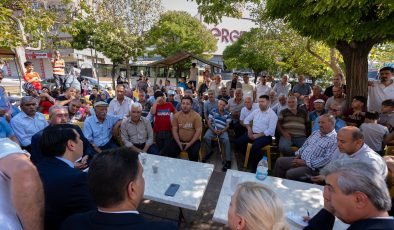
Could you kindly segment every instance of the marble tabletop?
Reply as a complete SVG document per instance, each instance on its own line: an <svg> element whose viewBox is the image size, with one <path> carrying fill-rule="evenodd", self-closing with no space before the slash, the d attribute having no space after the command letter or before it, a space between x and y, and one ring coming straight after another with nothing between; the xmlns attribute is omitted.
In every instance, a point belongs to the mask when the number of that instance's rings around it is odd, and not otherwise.
<svg viewBox="0 0 394 230"><path fill-rule="evenodd" d="M143 164L144 170L143 174L145 179L145 189L144 198L147 199L171 205L178 207L197 211L201 202L211 176L214 169L214 165L210 164L195 162L187 160L178 159L148 154L142 154L146 156L146 162ZM180 186L174 197L164 195L166 190L172 183L181 185ZM152 165L156 163L158 166L158 173L153 173Z"/></svg>
<svg viewBox="0 0 394 230"><path fill-rule="evenodd" d="M228 170L225 177L220 194L213 217L213 221L225 224L227 224L227 216L229 205L233 192L231 188L231 176L234 172L240 174L240 183L250 181L261 183L268 186L270 188L279 196L284 206L285 212L292 212L300 215L307 216L307 209L312 217L314 215L323 207L323 186L290 180L274 177L268 177L262 181L256 179L255 174L240 171ZM334 229L346 229L346 225L337 219L334 226ZM303 229L290 221L288 221L291 226L291 229Z"/></svg>

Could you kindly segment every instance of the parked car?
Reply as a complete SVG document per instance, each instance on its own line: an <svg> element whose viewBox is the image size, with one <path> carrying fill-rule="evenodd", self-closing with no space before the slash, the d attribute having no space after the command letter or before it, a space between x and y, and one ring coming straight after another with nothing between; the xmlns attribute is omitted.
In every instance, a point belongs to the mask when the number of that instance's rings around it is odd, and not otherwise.
<svg viewBox="0 0 394 230"><path fill-rule="evenodd" d="M45 87L49 88L50 92L51 91L55 90L56 86L55 79L53 78L46 78L42 80L41 83L43 87Z"/></svg>
<svg viewBox="0 0 394 230"><path fill-rule="evenodd" d="M100 83L100 87L97 86L99 85L97 79L90 77L84 76L79 77L82 78L79 80L84 81L82 80L87 79L89 83L89 88L91 88L95 86L100 89L104 89L107 88L107 84L105 84L101 82Z"/></svg>
<svg viewBox="0 0 394 230"><path fill-rule="evenodd" d="M96 79L89 77L85 76L81 76L79 80L81 81L85 79L89 80L88 81L89 88L93 88L95 86L99 88L100 89L105 89L107 86L108 85L101 82L100 83L100 87L97 86L99 85L97 80L98 79ZM41 86L47 87L51 90L49 91L53 91L56 87L55 79L53 78L47 78L43 80L42 80L41 84L43 85Z"/></svg>

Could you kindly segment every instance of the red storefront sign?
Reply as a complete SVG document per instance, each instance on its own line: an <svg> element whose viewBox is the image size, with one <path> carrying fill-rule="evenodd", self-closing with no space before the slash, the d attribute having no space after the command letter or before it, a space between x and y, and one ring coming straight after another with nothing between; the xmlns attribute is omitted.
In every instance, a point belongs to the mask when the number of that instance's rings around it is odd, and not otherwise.
<svg viewBox="0 0 394 230"><path fill-rule="evenodd" d="M46 53L40 52L42 53L35 52L31 52L33 53L26 53L26 59L41 59L52 58L52 53Z"/></svg>

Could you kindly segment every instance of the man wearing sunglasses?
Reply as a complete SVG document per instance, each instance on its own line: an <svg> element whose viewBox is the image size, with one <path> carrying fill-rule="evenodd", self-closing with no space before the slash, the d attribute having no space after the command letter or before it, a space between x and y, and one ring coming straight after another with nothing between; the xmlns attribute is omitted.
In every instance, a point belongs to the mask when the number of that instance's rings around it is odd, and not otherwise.
<svg viewBox="0 0 394 230"><path fill-rule="evenodd" d="M336 120L335 127L336 132L337 132L342 128L346 126L346 122L339 117L342 115L342 105L335 102L334 103L330 105L328 113L329 114L334 116ZM313 125L312 132L319 130L319 124L318 126L319 118L319 117L318 117L314 120Z"/></svg>

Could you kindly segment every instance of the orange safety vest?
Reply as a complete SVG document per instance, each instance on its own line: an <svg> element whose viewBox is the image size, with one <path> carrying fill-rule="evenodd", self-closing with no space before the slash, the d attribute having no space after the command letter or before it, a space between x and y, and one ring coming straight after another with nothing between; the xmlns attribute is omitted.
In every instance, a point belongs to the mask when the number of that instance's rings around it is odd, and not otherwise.
<svg viewBox="0 0 394 230"><path fill-rule="evenodd" d="M55 60L52 62L53 68L53 74L56 75L65 75L64 66L65 68L65 63L63 59L58 59L60 60Z"/></svg>

